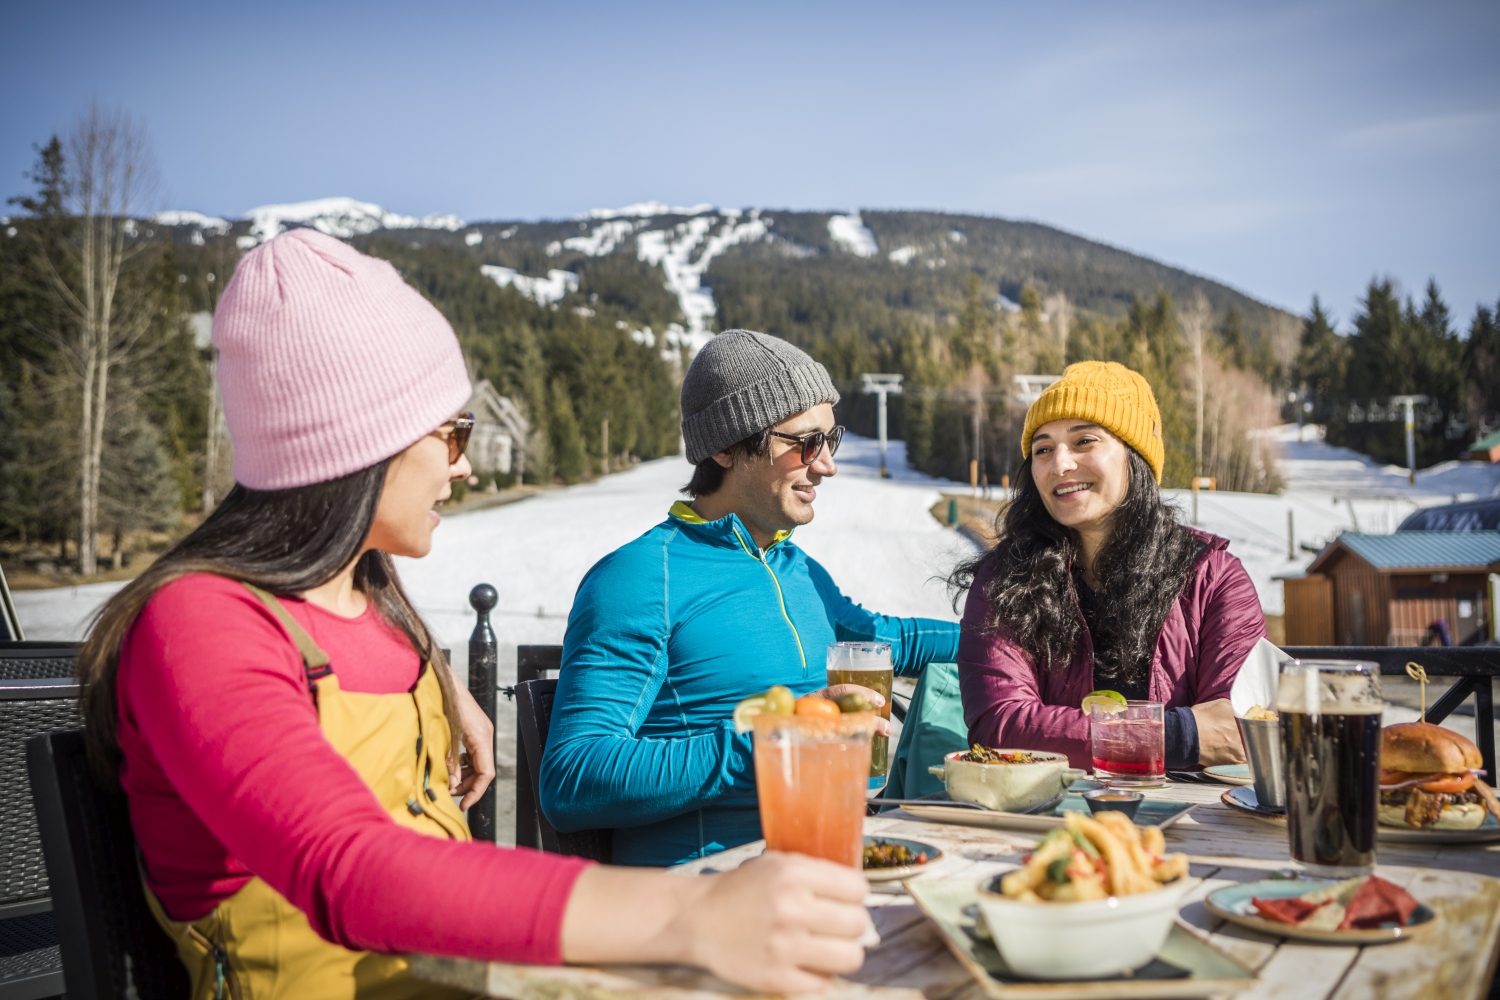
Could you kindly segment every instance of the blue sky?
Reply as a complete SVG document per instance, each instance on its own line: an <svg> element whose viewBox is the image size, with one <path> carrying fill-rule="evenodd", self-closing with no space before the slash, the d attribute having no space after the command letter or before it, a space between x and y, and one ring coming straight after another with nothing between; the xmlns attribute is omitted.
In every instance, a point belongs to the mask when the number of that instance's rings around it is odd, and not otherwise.
<svg viewBox="0 0 1500 1000"><path fill-rule="evenodd" d="M1389 274L1414 294L1433 276L1465 326L1476 304L1500 299L1500 3L1099 3L413 4L370 0L357 4L5 4L0 17L0 193L23 191L34 143L65 127L95 95L144 118L162 173L161 205L234 217L256 205L346 194L404 213L453 212L469 220L553 217L644 200L787 208L930 208L1039 220L1207 274L1299 313L1318 292L1345 324L1369 278Z"/></svg>

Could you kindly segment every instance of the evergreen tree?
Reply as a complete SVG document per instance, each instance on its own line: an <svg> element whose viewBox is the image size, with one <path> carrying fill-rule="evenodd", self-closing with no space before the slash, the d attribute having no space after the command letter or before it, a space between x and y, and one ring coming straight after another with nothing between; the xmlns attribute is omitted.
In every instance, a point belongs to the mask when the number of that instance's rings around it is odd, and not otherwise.
<svg viewBox="0 0 1500 1000"><path fill-rule="evenodd" d="M1338 334L1329 315L1315 294L1309 315L1304 320L1297 357L1294 363L1294 379L1305 387L1314 404L1315 419L1326 420L1332 417L1345 396L1345 381L1351 353L1349 343Z"/></svg>
<svg viewBox="0 0 1500 1000"><path fill-rule="evenodd" d="M1484 431L1500 428L1500 303L1494 311L1482 305L1477 308L1464 349L1464 365L1466 373L1466 403L1471 439Z"/></svg>
<svg viewBox="0 0 1500 1000"><path fill-rule="evenodd" d="M551 411L551 443L554 460L555 474L568 484L576 483L589 472L589 459L567 386L563 379L559 377L551 381L549 404Z"/></svg>

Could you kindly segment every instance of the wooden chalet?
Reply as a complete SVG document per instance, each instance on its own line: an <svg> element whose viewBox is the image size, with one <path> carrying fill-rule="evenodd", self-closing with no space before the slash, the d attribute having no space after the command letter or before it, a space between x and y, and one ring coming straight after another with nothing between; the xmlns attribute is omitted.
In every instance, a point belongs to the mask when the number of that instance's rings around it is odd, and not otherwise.
<svg viewBox="0 0 1500 1000"><path fill-rule="evenodd" d="M1286 645L1424 645L1435 622L1443 620L1455 646L1492 639L1496 583L1500 581L1500 531L1404 531L1384 535L1345 533L1334 540L1312 562L1305 577L1284 580Z"/></svg>

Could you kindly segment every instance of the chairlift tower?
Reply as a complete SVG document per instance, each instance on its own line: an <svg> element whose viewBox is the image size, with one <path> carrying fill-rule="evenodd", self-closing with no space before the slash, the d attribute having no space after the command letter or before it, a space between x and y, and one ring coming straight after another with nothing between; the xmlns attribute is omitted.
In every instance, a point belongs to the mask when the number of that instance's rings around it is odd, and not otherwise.
<svg viewBox="0 0 1500 1000"><path fill-rule="evenodd" d="M882 478L890 478L887 466L887 395L901 395L903 376L899 374L881 374L863 373L861 377L861 393L866 394L876 394L878 398L878 434L880 458L880 474Z"/></svg>
<svg viewBox="0 0 1500 1000"><path fill-rule="evenodd" d="M1398 395L1390 398L1390 405L1401 404L1404 410L1405 442L1410 484L1415 484L1414 425L1414 405L1427 403L1429 398L1425 395Z"/></svg>

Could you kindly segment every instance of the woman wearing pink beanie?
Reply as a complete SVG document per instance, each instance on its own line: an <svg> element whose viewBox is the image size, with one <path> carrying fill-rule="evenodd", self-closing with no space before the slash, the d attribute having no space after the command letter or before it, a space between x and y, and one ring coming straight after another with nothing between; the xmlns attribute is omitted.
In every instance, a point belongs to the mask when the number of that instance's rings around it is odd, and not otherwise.
<svg viewBox="0 0 1500 1000"><path fill-rule="evenodd" d="M401 588L391 556L426 556L439 518L433 509L471 469L462 454L471 422L457 412L471 394L463 359L448 322L388 265L305 228L282 235L245 255L220 303L213 328L238 483L211 516L104 606L80 658L89 751L127 793L152 908L188 966L195 996L349 998L447 995L410 977L404 952L524 962L654 962L696 964L756 990L812 989L861 963L865 882L857 873L814 859L772 854L725 875L683 878L472 842L460 808L476 801L494 775L492 727L452 674ZM459 768L461 742L474 759Z"/></svg>

